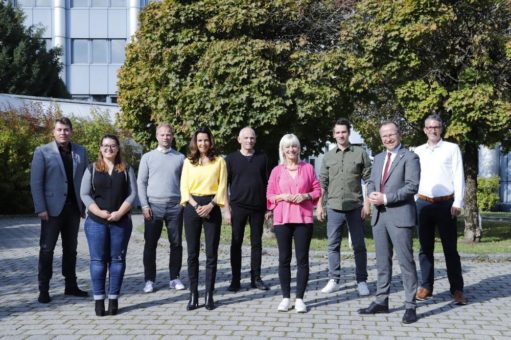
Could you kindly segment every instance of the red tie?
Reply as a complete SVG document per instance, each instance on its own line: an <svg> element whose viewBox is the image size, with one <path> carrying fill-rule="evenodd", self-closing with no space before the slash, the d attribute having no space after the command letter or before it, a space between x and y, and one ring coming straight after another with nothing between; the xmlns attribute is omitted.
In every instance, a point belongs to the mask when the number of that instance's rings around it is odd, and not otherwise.
<svg viewBox="0 0 511 340"><path fill-rule="evenodd" d="M388 172L390 165L391 161L392 153L388 152L384 169L384 171L380 186L380 192L383 193L384 191L384 184L386 181L388 176Z"/></svg>

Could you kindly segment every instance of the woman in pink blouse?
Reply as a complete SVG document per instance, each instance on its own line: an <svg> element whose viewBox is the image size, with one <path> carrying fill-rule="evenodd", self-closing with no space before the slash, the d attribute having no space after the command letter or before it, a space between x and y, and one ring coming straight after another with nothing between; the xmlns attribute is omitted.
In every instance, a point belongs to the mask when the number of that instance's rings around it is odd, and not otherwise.
<svg viewBox="0 0 511 340"><path fill-rule="evenodd" d="M269 179L267 191L267 209L273 211L274 227L278 245L279 255L279 277L283 298L278 307L278 311L287 311L291 309L290 294L291 272L290 265L292 254L292 242L294 237L297 265L297 276L295 310L299 313L305 313L307 309L303 299L309 276L309 249L313 231L313 209L319 198L321 193L320 183L311 165L300 160L300 142L294 134L287 134L282 137L279 146L280 164L273 169Z"/></svg>

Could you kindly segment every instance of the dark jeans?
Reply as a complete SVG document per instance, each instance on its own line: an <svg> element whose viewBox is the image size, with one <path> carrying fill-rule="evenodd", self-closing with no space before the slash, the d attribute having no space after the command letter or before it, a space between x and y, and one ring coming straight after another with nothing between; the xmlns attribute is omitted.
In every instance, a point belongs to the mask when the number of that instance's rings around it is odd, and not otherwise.
<svg viewBox="0 0 511 340"><path fill-rule="evenodd" d="M200 241L202 228L204 228L206 257L206 279L205 277L206 292L213 292L216 278L218 254L218 248L220 239L221 225L222 218L220 208L217 206L212 209L209 218L202 218L197 214L195 210L191 205L187 204L184 209L184 223L186 236L188 256L187 265L188 263L188 273L190 284L190 291L193 292L197 291L198 285ZM208 204L212 200L213 196L193 196L194 200L200 205Z"/></svg>
<svg viewBox="0 0 511 340"><path fill-rule="evenodd" d="M48 292L49 288L49 283L53 273L53 259L54 251L60 232L62 240L62 274L65 278L65 283L67 288L72 288L76 286L76 274L77 238L80 220L80 215L77 205L70 203L66 203L60 215L56 217L49 216L49 221L41 221L40 246L38 269L38 276L39 290L42 292Z"/></svg>
<svg viewBox="0 0 511 340"><path fill-rule="evenodd" d="M251 280L261 276L262 239L265 210L252 210L232 205L231 210L232 238L230 250L232 277L232 281L239 283L241 278L242 246L244 235L247 220L250 224L251 261Z"/></svg>
<svg viewBox="0 0 511 340"><path fill-rule="evenodd" d="M313 232L313 224L284 224L282 225L275 225L274 229L277 240L279 253L279 268L278 270L283 298L290 298L291 272L290 266L292 255L292 242L294 237L297 268L296 298L303 299L309 276L309 250Z"/></svg>
<svg viewBox="0 0 511 340"><path fill-rule="evenodd" d="M119 222L104 224L95 221L88 217L85 221L84 228L88 243L90 256L90 270L93 289L94 299L105 299L106 291L105 287L107 269L109 273L108 295L109 299L116 299L120 293L126 266L126 255L128 244L132 230L132 224L131 217L123 219Z"/></svg>
<svg viewBox="0 0 511 340"><path fill-rule="evenodd" d="M328 258L329 266L329 279L335 279L338 283L341 275L340 260L340 255L341 238L344 225L348 225L349 232L352 240L356 269L356 278L357 282L366 282L368 277L367 268L367 254L364 236L364 228L363 221L361 217L361 207L347 211L335 210L328 207L327 214Z"/></svg>
<svg viewBox="0 0 511 340"><path fill-rule="evenodd" d="M449 281L451 294L456 290L463 291L464 285L460 257L457 248L457 220L451 216L450 210L453 202L452 200L438 203L432 203L418 199L417 205L419 220L419 226L418 230L420 245L419 258L421 271L422 287L433 291L434 279L434 255L435 227L437 227L442 244L447 268L447 276Z"/></svg>
<svg viewBox="0 0 511 340"><path fill-rule="evenodd" d="M166 226L168 239L170 244L169 263L169 267L170 281L179 277L182 263L182 251L183 253L182 241L183 219L182 206L178 204L162 204L150 203L150 207L152 211L152 220L145 220L144 238L145 240L143 258L145 281L155 281L156 275L156 251L159 239L161 235L164 221Z"/></svg>

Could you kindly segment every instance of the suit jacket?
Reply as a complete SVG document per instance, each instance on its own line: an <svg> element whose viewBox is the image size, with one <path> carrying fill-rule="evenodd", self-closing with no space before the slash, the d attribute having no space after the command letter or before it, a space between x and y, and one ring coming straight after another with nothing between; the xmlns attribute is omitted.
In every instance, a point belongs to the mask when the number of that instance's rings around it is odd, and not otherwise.
<svg viewBox="0 0 511 340"><path fill-rule="evenodd" d="M389 169L388 176L384 184L384 192L388 201L385 206L373 207L371 224L374 226L378 221L380 213L384 210L387 214L392 214L392 219L397 227L409 227L417 225L416 206L414 196L418 191L420 179L420 164L419 157L414 153L405 148L401 147L398 152ZM379 191L387 150L375 156L370 178L367 184L367 190L368 194L375 191Z"/></svg>
<svg viewBox="0 0 511 340"><path fill-rule="evenodd" d="M54 141L47 144L37 147L34 153L31 168L31 191L36 214L47 210L49 216L57 216L61 213L65 203L68 189L64 165L56 142ZM85 211L84 206L80 198L80 187L82 178L88 164L87 154L85 148L77 144L72 143L71 147L73 163L73 178L68 180L73 180L74 189L78 206L82 215Z"/></svg>

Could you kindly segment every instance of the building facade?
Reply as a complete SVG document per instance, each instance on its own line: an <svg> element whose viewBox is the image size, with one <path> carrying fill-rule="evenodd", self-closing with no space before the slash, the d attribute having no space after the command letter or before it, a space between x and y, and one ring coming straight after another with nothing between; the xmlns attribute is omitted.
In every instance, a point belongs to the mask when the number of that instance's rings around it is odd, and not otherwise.
<svg viewBox="0 0 511 340"><path fill-rule="evenodd" d="M42 36L49 48L60 46L63 52L61 59L64 67L61 76L73 98L88 101L111 103L117 103L117 73L125 58L125 46L138 27L138 16L142 8L147 4L148 0L12 0L15 5L24 11L25 17L25 25L38 27L44 30Z"/></svg>

